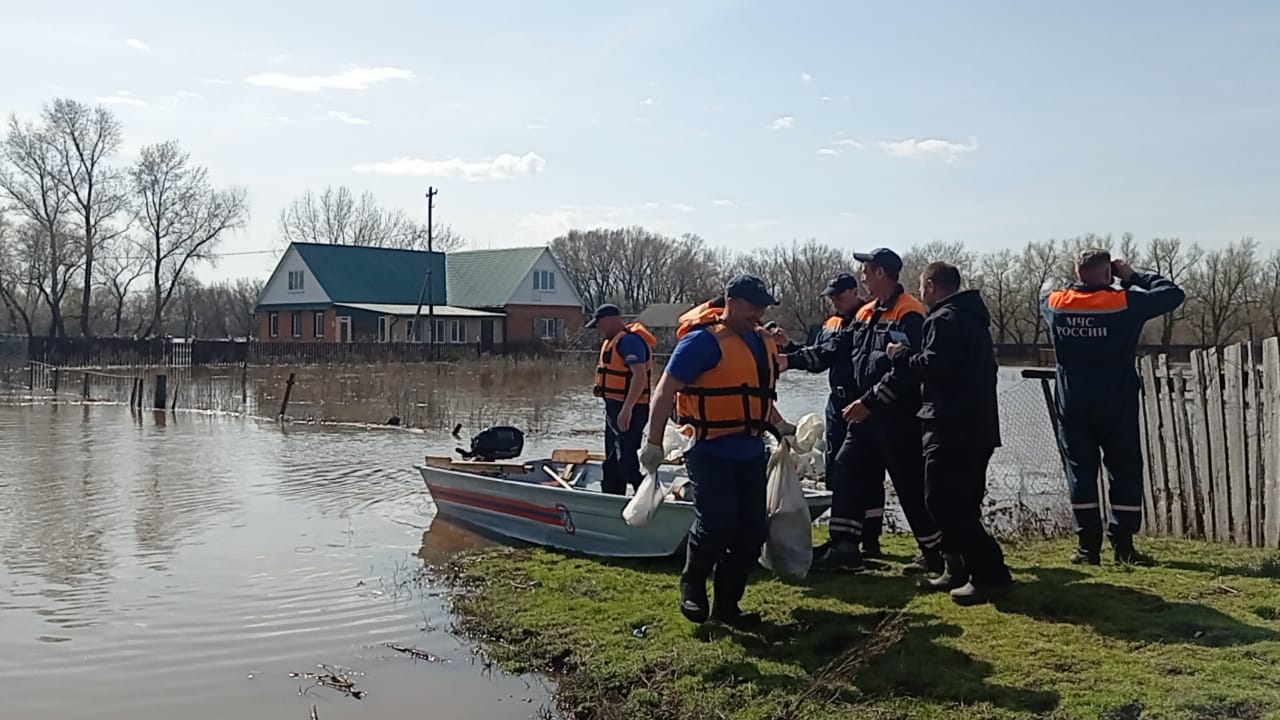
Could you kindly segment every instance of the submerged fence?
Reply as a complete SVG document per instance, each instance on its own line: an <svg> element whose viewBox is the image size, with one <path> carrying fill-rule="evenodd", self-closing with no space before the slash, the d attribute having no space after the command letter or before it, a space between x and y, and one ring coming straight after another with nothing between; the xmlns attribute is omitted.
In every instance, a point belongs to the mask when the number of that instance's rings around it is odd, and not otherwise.
<svg viewBox="0 0 1280 720"><path fill-rule="evenodd" d="M1167 354L1142 356L1137 365L1142 388L1139 417L1144 465L1143 526L1148 535L1210 540L1257 547L1280 548L1280 338L1269 338L1259 346L1248 343L1191 351L1188 365L1172 366ZM1027 370L1023 376L1041 379L1050 417L1057 426L1051 387L1052 371ZM1105 468L1098 479L1104 510L1107 502L1107 479Z"/></svg>

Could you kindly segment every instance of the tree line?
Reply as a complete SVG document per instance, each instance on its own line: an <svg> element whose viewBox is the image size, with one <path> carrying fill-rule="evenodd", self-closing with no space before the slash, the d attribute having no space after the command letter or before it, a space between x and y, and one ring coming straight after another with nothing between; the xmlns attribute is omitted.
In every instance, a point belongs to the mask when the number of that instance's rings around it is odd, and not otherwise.
<svg viewBox="0 0 1280 720"><path fill-rule="evenodd" d="M1045 287L1061 287L1073 281L1073 261L1083 249L1097 247L1172 279L1188 292L1188 300L1179 310L1148 325L1145 342L1166 345L1177 343L1219 345L1246 338L1280 335L1280 249L1265 254L1253 238L1245 237L1210 251L1178 238L1152 238L1142 243L1129 232L1119 236L1088 234L1070 238L1031 241L1022 247L978 253L957 242L937 242L897 249L904 261L902 283L914 293L918 276L929 262L943 260L959 266L968 286L980 290L991 312L993 338L1000 343L1034 344L1048 342L1039 300ZM614 229L575 230L553 240L551 248L589 307L612 301L628 313L638 313L654 303L698 303L719 293L726 278L747 271L766 279L782 303L773 315L791 331L811 332L830 314L829 304L818 293L836 272L858 270L850 249L808 239L739 253L711 247L697 235L670 237L638 227Z"/></svg>
<svg viewBox="0 0 1280 720"><path fill-rule="evenodd" d="M207 168L194 161L175 139L143 146L131 163L119 162L124 136L122 124L109 109L59 98L45 105L34 119L9 115L0 148L0 331L33 335L220 336L251 335L251 314L263 281L246 279L204 285L195 278L195 270L217 263L220 246L230 233L244 227L250 214L246 188L214 185ZM381 207L368 192L358 196L346 187L328 187L316 194L308 190L280 211L276 251L296 241L424 249L428 243L427 227L399 209ZM441 251L459 248L464 240L446 225L431 232L431 247Z"/></svg>

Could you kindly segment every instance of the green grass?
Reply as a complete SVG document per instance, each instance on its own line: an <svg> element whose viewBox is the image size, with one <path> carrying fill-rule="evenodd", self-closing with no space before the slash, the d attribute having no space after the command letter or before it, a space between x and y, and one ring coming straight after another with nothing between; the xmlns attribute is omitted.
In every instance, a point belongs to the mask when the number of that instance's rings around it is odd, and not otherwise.
<svg viewBox="0 0 1280 720"><path fill-rule="evenodd" d="M922 594L896 568L911 552L908 539L887 537L884 566L857 574L814 573L802 584L786 584L759 570L742 605L764 612L765 624L751 633L687 622L677 611L676 562L599 561L545 550L497 550L459 557L447 571L458 592L453 603L463 629L481 640L486 652L507 670L555 672L561 709L572 718L1103 718L1109 720L1280 718L1280 590L1274 553L1185 542L1147 540L1141 547L1159 560L1156 567L1075 567L1066 563L1070 542L1038 541L1005 546L1019 586L995 605L961 609L943 595Z"/></svg>

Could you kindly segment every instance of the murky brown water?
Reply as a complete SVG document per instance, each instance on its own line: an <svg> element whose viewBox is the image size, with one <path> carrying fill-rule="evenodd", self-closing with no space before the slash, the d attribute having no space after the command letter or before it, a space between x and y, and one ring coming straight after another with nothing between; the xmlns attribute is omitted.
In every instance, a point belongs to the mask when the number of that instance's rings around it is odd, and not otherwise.
<svg viewBox="0 0 1280 720"><path fill-rule="evenodd" d="M453 636L440 588L407 581L422 569L422 556L442 559L474 539L442 524L430 528L434 509L413 466L426 451L447 452L459 444L444 428L463 422L465 437L491 423L511 423L529 430L526 453L545 453L556 447L594 447L600 443L599 404L589 393L590 369L447 371L428 369L420 376L335 369L298 372L297 407L344 408L338 419L368 421L392 412L415 413L419 430L361 429L299 423L280 425L243 416L189 412L132 414L125 406L106 404L0 404L0 686L6 689L1 718L84 718L305 718L314 703L323 719L364 717L528 718L549 700L541 681L484 672L467 643ZM1037 386L1020 385L1011 369L1005 382L1006 449L996 456L991 490L1005 505L1034 513L1059 503L1062 483ZM781 405L789 419L822 408L825 378L796 374L786 378ZM320 663L350 668L364 698L358 701L309 684L289 674L315 671ZM267 390L288 372L258 371L254 402L267 406L277 401ZM419 662L383 647L389 642L413 646L450 660L446 663ZM239 377L227 372L205 393L239 399Z"/></svg>

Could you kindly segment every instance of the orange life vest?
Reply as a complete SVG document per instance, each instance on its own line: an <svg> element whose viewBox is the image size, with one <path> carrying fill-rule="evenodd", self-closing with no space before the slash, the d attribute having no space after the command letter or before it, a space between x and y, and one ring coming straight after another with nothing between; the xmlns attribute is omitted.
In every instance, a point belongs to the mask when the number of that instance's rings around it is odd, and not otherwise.
<svg viewBox="0 0 1280 720"><path fill-rule="evenodd" d="M596 373L596 380L593 392L597 397L625 401L628 395L633 379L632 371L621 354L615 351L618 344L627 334L634 334L640 337L649 348L649 355L644 365L644 387L637 403L646 405L649 403L653 362L653 351L657 345L657 339L640 323L632 323L624 330L602 343Z"/></svg>
<svg viewBox="0 0 1280 720"><path fill-rule="evenodd" d="M711 307L709 303L701 306L701 315L694 315L696 308L682 316L677 334L682 337L695 328L707 328L720 344L721 362L676 393L675 423L692 429L697 439L708 439L742 433L759 436L770 426L769 421L776 398L776 382L780 372L778 347L772 338L760 329L755 329L765 346L767 361L761 363L744 338L721 322L722 308Z"/></svg>

